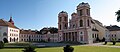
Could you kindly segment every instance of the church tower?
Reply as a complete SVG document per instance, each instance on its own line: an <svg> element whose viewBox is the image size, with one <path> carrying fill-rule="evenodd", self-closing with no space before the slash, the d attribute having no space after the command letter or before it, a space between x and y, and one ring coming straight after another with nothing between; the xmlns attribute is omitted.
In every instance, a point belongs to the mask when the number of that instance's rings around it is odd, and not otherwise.
<svg viewBox="0 0 120 52"><path fill-rule="evenodd" d="M67 12L63 11L61 11L58 15L58 31L66 29L68 29L68 16Z"/></svg>
<svg viewBox="0 0 120 52"><path fill-rule="evenodd" d="M12 16L11 16L9 21L7 21L14 25L14 21L12 20Z"/></svg>
<svg viewBox="0 0 120 52"><path fill-rule="evenodd" d="M90 13L90 5L87 3L81 2L83 3L81 3L77 6L77 10L78 18L80 19L79 22L79 27L84 27L82 28L90 27L90 18L91 20Z"/></svg>
<svg viewBox="0 0 120 52"><path fill-rule="evenodd" d="M80 30L79 29L79 33L83 33L84 34L80 35L80 40L82 40L86 43L91 43L92 41L91 42L91 37L92 37L90 33L91 29L90 31L91 26L91 22L92 18L90 16L90 5L87 3L81 2L83 3L81 3L78 5L76 11L77 9L78 19L78 26Z"/></svg>
<svg viewBox="0 0 120 52"><path fill-rule="evenodd" d="M68 13L64 11L61 11L58 15L58 31L59 37L59 41L63 41L64 40L63 36L64 38L63 32L68 29Z"/></svg>

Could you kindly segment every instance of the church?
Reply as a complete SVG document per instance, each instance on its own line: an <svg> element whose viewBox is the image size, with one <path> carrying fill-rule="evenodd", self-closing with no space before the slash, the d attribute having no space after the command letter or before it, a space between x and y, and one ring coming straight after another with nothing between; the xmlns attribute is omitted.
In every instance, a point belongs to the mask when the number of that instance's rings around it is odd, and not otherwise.
<svg viewBox="0 0 120 52"><path fill-rule="evenodd" d="M41 34L37 32L39 31L25 30L17 28L14 24L14 21L13 21L11 16L9 21L6 21L2 19L0 19L0 41L2 41L6 43L9 42L7 43L22 42L30 42L28 41L37 42L35 41L39 42L41 41L50 42L74 42L85 43L89 44L93 43L97 41L97 39L102 40L104 37L106 41L112 41L113 37L114 39L115 37L116 41L120 41L120 35L119 37L120 27L116 26L109 26L111 27L107 26L108 27L103 26L103 24L97 20L96 20L91 17L90 10L91 9L89 4L83 2L79 4L76 8L76 12L75 12L71 14L71 18L69 20L68 17L68 13L64 11L59 12L58 17L58 33L54 33L46 32L46 34ZM48 30L48 28L45 29Z"/></svg>
<svg viewBox="0 0 120 52"><path fill-rule="evenodd" d="M61 37L63 38L59 40L61 41L68 41L73 42L88 43L92 43L96 41L96 38L102 39L104 36L105 35L107 35L108 29L105 28L102 24L102 23L97 20L93 19L90 14L90 5L87 3L82 2L82 3L79 4L76 9L76 13L72 13L71 16L71 20L70 18L68 22L68 13L64 11L61 11L58 15L58 32L60 39Z"/></svg>

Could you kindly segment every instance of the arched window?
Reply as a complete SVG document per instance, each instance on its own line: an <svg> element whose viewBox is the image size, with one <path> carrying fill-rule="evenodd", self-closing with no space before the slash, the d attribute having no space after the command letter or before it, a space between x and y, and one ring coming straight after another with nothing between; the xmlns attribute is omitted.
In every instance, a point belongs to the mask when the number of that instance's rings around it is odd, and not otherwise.
<svg viewBox="0 0 120 52"><path fill-rule="evenodd" d="M67 21L67 17L64 17L64 21Z"/></svg>
<svg viewBox="0 0 120 52"><path fill-rule="evenodd" d="M62 17L59 17L59 21L61 22L62 21Z"/></svg>
<svg viewBox="0 0 120 52"><path fill-rule="evenodd" d="M80 27L83 27L83 20L80 20L79 24L80 22Z"/></svg>
<svg viewBox="0 0 120 52"><path fill-rule="evenodd" d="M75 28L75 24L74 23L73 28Z"/></svg>
<svg viewBox="0 0 120 52"><path fill-rule="evenodd" d="M90 26L89 22L89 18L87 21L87 25Z"/></svg>
<svg viewBox="0 0 120 52"><path fill-rule="evenodd" d="M83 41L83 36L80 36L80 40Z"/></svg>
<svg viewBox="0 0 120 52"><path fill-rule="evenodd" d="M87 15L90 15L90 11L91 10L87 9L86 10Z"/></svg>
<svg viewBox="0 0 120 52"><path fill-rule="evenodd" d="M8 42L7 38L5 38L3 39L4 43L8 43Z"/></svg>
<svg viewBox="0 0 120 52"><path fill-rule="evenodd" d="M60 28L61 31L61 24L59 28Z"/></svg>
<svg viewBox="0 0 120 52"><path fill-rule="evenodd" d="M64 27L65 27L66 30L67 28L67 24L66 23Z"/></svg>
<svg viewBox="0 0 120 52"><path fill-rule="evenodd" d="M92 38L94 38L94 34L92 34Z"/></svg>
<svg viewBox="0 0 120 52"><path fill-rule="evenodd" d="M7 33L5 32L4 31L3 36L7 36Z"/></svg>
<svg viewBox="0 0 120 52"><path fill-rule="evenodd" d="M10 41L11 43L12 39L10 36Z"/></svg>
<svg viewBox="0 0 120 52"><path fill-rule="evenodd" d="M18 41L18 38L15 40Z"/></svg>
<svg viewBox="0 0 120 52"><path fill-rule="evenodd" d="M13 40L15 43L15 36Z"/></svg>

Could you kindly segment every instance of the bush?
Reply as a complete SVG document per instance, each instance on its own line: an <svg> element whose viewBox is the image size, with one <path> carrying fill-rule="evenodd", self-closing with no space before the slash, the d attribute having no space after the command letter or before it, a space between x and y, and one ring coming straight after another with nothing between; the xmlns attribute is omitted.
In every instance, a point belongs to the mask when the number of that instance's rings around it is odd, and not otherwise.
<svg viewBox="0 0 120 52"><path fill-rule="evenodd" d="M66 45L66 47L64 47L63 51L64 49L64 52L73 52L74 50L74 48L69 45Z"/></svg>
<svg viewBox="0 0 120 52"><path fill-rule="evenodd" d="M0 43L0 49L4 48L4 44L1 40Z"/></svg>
<svg viewBox="0 0 120 52"><path fill-rule="evenodd" d="M105 42L105 38L103 36L102 42Z"/></svg>
<svg viewBox="0 0 120 52"><path fill-rule="evenodd" d="M33 50L35 50L35 47L30 45L29 46L24 48L26 50L21 50L24 52L37 52Z"/></svg>
<svg viewBox="0 0 120 52"><path fill-rule="evenodd" d="M116 41L113 41L113 45L117 44L116 43Z"/></svg>
<svg viewBox="0 0 120 52"><path fill-rule="evenodd" d="M96 39L96 41L98 41L99 43L100 40L98 36Z"/></svg>
<svg viewBox="0 0 120 52"><path fill-rule="evenodd" d="M105 41L104 45L108 44L107 43L107 41Z"/></svg>

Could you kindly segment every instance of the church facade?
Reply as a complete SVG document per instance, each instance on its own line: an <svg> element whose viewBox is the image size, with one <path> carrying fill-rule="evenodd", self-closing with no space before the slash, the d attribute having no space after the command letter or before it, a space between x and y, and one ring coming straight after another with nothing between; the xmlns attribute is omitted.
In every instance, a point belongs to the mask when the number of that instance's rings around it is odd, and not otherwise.
<svg viewBox="0 0 120 52"><path fill-rule="evenodd" d="M93 19L92 18L90 14L90 5L87 3L81 2L83 3L81 3L78 5L76 10L78 11L76 13L72 13L71 16L71 20L70 18L68 23L68 13L64 11L60 12L58 15L58 33L60 37L61 37L63 38L59 41L70 41L74 42L87 43L92 43L97 39L95 38L99 38L102 39L106 33L107 29L102 25L103 24L98 21Z"/></svg>

